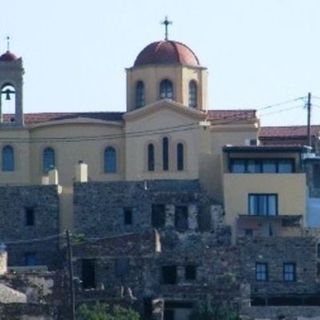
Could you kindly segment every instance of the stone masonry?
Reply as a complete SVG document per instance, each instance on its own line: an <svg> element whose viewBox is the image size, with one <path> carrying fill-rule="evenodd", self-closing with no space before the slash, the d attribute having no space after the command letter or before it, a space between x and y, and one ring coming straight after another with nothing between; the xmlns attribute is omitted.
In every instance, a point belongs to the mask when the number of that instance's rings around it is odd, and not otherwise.
<svg viewBox="0 0 320 320"><path fill-rule="evenodd" d="M6 244L8 252L8 257L9 265L20 266L28 264L42 264L51 267L56 267L59 261L58 254L59 250L58 245L58 238L50 237L59 234L59 202L57 186L42 186L20 186L0 187L0 233L1 235L0 242ZM27 241L31 239L48 238L48 241L44 240Z"/></svg>

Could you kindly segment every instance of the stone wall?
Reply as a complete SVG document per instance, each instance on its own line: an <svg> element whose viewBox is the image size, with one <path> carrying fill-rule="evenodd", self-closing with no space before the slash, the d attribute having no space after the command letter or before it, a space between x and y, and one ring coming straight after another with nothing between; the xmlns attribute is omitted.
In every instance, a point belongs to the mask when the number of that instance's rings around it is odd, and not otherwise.
<svg viewBox="0 0 320 320"><path fill-rule="evenodd" d="M241 254L241 261L242 275L251 285L251 295L263 298L293 296L313 295L319 291L319 279L317 275L317 252L316 250L317 238L311 237L281 237L255 238L247 237L238 240L238 244ZM268 267L267 281L256 281L256 263L266 263ZM291 263L295 264L296 274L294 281L284 281L284 263Z"/></svg>
<svg viewBox="0 0 320 320"><path fill-rule="evenodd" d="M188 229L195 230L209 230L217 226L221 220L217 216L222 215L222 211L221 206L217 204L204 193L197 180L160 180L158 181L126 182L102 182L76 183L74 186L74 213L75 231L78 233L83 233L88 236L101 237L113 234L119 234L131 232L140 232L152 228L152 205L157 204L164 205L165 215L163 228L168 229L175 229L176 206L186 206L188 217ZM132 211L132 221L129 223L125 223L125 211Z"/></svg>
<svg viewBox="0 0 320 320"><path fill-rule="evenodd" d="M58 239L50 237L59 234L59 202L57 186L44 186L12 186L8 187L4 186L0 186L0 241L7 245L9 265L21 266L26 264L28 258L30 263L43 264L53 267L58 264ZM31 239L41 239L36 241L26 242ZM49 237L48 241L42 239Z"/></svg>
<svg viewBox="0 0 320 320"><path fill-rule="evenodd" d="M143 313L145 301L154 301L159 299L164 302L177 303L189 302L194 305L201 301L206 301L208 296L222 299L231 303L238 307L242 304L244 299L249 303L248 297L243 297L239 267L239 260L240 256L238 248L230 244L230 228L224 228L210 233L206 232L201 233L192 231L181 233L174 230L155 231L111 237L103 240L81 244L74 247L75 265L75 275L82 280L82 285L87 281L83 278L83 260L91 260L93 264L95 283L89 288L79 288L77 297L78 301L83 301L95 299L121 298L130 301L137 301ZM174 269L174 283L168 283L164 278L164 270ZM122 274L117 271L117 265L120 261L126 261L126 269ZM190 265L194 270L194 275L187 277L187 269Z"/></svg>

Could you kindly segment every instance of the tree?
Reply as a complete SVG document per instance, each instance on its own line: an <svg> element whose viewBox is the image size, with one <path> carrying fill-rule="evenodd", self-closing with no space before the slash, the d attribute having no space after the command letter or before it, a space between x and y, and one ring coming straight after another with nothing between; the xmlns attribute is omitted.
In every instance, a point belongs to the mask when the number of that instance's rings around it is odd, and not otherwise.
<svg viewBox="0 0 320 320"><path fill-rule="evenodd" d="M118 305L111 307L107 304L98 302L95 305L89 306L85 304L82 305L78 308L77 317L78 320L140 320L139 314L130 308L125 308Z"/></svg>

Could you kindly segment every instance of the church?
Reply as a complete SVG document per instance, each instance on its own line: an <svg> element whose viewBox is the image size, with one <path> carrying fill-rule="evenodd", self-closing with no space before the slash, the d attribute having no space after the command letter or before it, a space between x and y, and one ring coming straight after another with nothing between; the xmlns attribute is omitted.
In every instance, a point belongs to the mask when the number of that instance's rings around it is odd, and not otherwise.
<svg viewBox="0 0 320 320"><path fill-rule="evenodd" d="M313 242L307 244L312 254L296 258L294 249L287 248L287 254L277 257L285 271L272 279L273 272L265 260L259 261L259 247L249 247L252 238L259 237L270 247L287 247L287 238L292 243L304 235L305 228L318 223L307 213L319 207L320 188L319 177L319 126L311 126L311 146L307 147L306 127L262 127L255 109L213 110L209 108L207 98L208 73L197 54L184 43L167 39L167 34L165 39L148 44L135 58L131 67L126 69L126 110L122 112L103 112L23 113L23 82L24 68L22 60L9 50L0 56L0 208L1 216L0 225L1 241L7 245L10 266L47 265L51 270L61 266L60 246L64 231L68 229L91 240L107 241L108 237L125 237L123 243L147 241L149 247L140 246L135 254L143 256L155 255L155 259L146 262L150 269L145 271L148 282L130 280L130 287L139 300L157 302L154 297L162 297L162 315L158 319L186 319L197 294L203 297L209 292L202 292L194 282L199 277L199 283L209 283L223 272L225 262L235 259L233 248L242 239L243 246L238 254L253 271L253 275L247 270L241 274L235 263L230 270L255 282L254 301L260 301L265 294L277 295L271 286L269 292L259 284L270 279L276 282L281 278L285 283L277 288L290 295L286 284L297 279L303 283L296 291L314 293L315 288L307 285L317 276L317 260ZM116 252L114 259L106 262L109 269L116 268L116 276L107 279L100 265L94 265L99 256L85 255L89 251L76 248L76 269L85 289L94 288L105 281L115 286L125 278L124 274L131 265L135 274L142 268L130 251L123 253L130 262ZM159 266L162 288L152 282L152 271ZM298 264L302 262L309 263L312 276L306 274ZM171 287L178 283L180 278L183 289L172 296ZM3 113L7 102L15 107L12 113ZM215 258L220 259L215 270L209 269ZM271 262L275 260L271 253L266 253ZM212 255L205 253L207 248L212 248ZM109 248L112 244L104 243L102 247ZM163 241L161 252L159 236ZM205 281L205 273L211 276ZM171 255L175 252L177 262Z"/></svg>

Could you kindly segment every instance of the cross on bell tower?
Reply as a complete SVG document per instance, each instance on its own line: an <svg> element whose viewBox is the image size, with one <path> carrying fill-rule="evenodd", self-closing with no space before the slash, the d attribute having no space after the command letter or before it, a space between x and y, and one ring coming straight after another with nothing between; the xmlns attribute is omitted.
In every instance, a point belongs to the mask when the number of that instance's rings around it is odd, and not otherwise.
<svg viewBox="0 0 320 320"><path fill-rule="evenodd" d="M169 21L167 16L166 16L164 21L160 23L163 24L165 27L165 39L167 42L168 38L168 26L172 24L172 21Z"/></svg>

